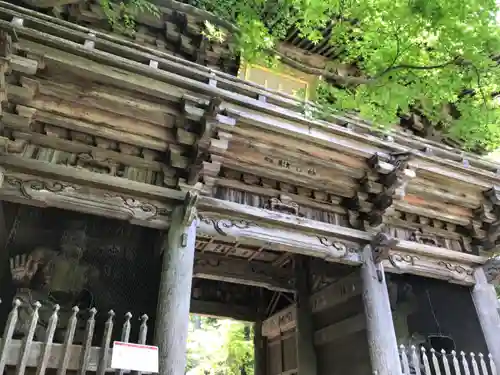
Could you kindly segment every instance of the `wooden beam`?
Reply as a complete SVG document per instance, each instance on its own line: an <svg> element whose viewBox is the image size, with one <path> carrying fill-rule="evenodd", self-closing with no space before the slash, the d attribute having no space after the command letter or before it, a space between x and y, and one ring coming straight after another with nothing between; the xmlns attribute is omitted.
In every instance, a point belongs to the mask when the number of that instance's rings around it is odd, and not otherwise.
<svg viewBox="0 0 500 375"><path fill-rule="evenodd" d="M191 298L190 313L200 315L215 317L229 318L242 321L253 322L257 320L257 315L255 309L248 306L238 305L234 305L225 303L210 301L198 300Z"/></svg>
<svg viewBox="0 0 500 375"><path fill-rule="evenodd" d="M352 298L360 295L362 290L361 285L361 279L358 272L354 272L347 276L319 291L313 294L309 299L309 304L313 314L319 313L325 310L330 309ZM274 337L295 328L297 323L297 313L296 304L292 304L268 318L263 323L263 335L267 337Z"/></svg>
<svg viewBox="0 0 500 375"><path fill-rule="evenodd" d="M149 184L141 183L123 178L100 174L91 172L84 169L79 169L62 165L56 165L31 159L26 159L11 155L0 155L0 165L11 171L16 171L22 173L32 174L38 177L52 178L58 181L71 182L96 188L102 188L108 190L132 194L143 197L147 197L161 199L170 199L176 201L182 201L186 194L180 191Z"/></svg>
<svg viewBox="0 0 500 375"><path fill-rule="evenodd" d="M314 333L314 341L315 345L319 346L324 345L336 340L342 339L349 335L362 331L366 329L366 318L364 314L359 314L328 326L323 328L319 330Z"/></svg>
<svg viewBox="0 0 500 375"><path fill-rule="evenodd" d="M288 292L293 292L294 276L293 272L260 262L255 261L251 262L244 259L237 259L213 254L201 253L197 253L195 259L193 274L194 277L217 280L266 288L272 290Z"/></svg>
<svg viewBox="0 0 500 375"><path fill-rule="evenodd" d="M9 155L0 155L0 161L5 169L3 183L0 187L0 199L42 207L54 207L130 221L135 224L161 229L169 228L171 208L184 197L186 193L175 190L62 166L58 166L34 160L25 160ZM362 261L360 249L373 238L370 233L295 216L207 197L202 197L198 206L201 212L201 219L198 225L198 233L215 238L262 246L272 250L307 255L331 262L360 265ZM399 241L392 250L390 259L384 261L388 272L413 274L447 280L465 285L473 285L472 268L485 263L487 258L408 241Z"/></svg>

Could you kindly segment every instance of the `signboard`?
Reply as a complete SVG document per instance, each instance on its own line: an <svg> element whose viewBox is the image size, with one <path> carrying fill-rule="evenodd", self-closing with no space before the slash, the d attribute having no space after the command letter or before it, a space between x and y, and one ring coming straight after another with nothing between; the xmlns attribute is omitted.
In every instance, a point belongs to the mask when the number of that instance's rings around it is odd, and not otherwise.
<svg viewBox="0 0 500 375"><path fill-rule="evenodd" d="M159 369L158 360L158 347L154 346L142 345L115 341L113 344L113 348L111 362L111 368L121 370L139 371L141 372L158 373Z"/></svg>

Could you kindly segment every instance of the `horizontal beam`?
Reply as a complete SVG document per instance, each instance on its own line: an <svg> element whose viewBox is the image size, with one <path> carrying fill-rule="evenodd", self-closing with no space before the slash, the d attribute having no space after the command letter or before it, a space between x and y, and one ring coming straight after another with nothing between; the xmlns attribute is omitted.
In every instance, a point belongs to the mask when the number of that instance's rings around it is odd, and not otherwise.
<svg viewBox="0 0 500 375"><path fill-rule="evenodd" d="M33 160L25 160L9 155L0 155L0 164L4 169L3 183L0 187L0 199L42 207L54 207L124 220L139 225L162 229L168 228L171 208L185 197L185 193L174 190L61 166L56 166ZM258 245L273 250L301 254L323 259L327 261L355 265L362 264L361 248L372 240L372 234L363 231L308 219L208 197L202 197L198 206L200 214L199 233L224 240ZM466 285L473 285L472 268L487 262L487 258L408 241L400 240L392 250L391 262L385 261L387 272L414 274L441 279Z"/></svg>
<svg viewBox="0 0 500 375"><path fill-rule="evenodd" d="M311 311L315 314L332 308L348 300L361 294L361 280L358 271L347 276L321 290L313 294L310 299ZM288 307L276 313L264 321L262 327L262 334L267 337L274 337L282 333L290 330L296 328L296 305L293 304Z"/></svg>
<svg viewBox="0 0 500 375"><path fill-rule="evenodd" d="M251 262L244 259L235 259L229 257L197 252L195 259L193 273L193 277L229 282L265 288L276 291L293 292L293 282L294 278L293 273L288 270L272 266L271 264L267 264L255 261Z"/></svg>
<svg viewBox="0 0 500 375"><path fill-rule="evenodd" d="M194 314L215 317L229 318L242 321L253 322L257 320L257 316L256 309L240 305L233 305L225 303L192 299L191 298L190 312Z"/></svg>
<svg viewBox="0 0 500 375"><path fill-rule="evenodd" d="M118 44L100 40L100 44L109 48L113 47L114 54L96 49L86 49L80 44L72 42L68 39L85 39L85 35L70 23L65 27L55 26L34 17L27 16L31 21L31 27L18 28L17 32L20 36L37 42L22 41L19 47L44 56L46 62L74 69L78 69L88 75L96 75L96 70L90 68L89 64L122 68L128 77L114 82L130 89L131 74L143 78L149 78L168 85L168 82L179 87L186 87L193 92L201 92L207 95L220 97L229 102L225 106L229 113L239 116L247 116L242 121L297 138L302 139L331 148L341 149L350 154L363 157L378 153L386 158L391 151L414 151L417 157L413 166L426 172L473 186L485 191L498 183L498 178L493 171L476 168L465 168L456 155L436 147L444 157L439 158L419 151L420 146L407 147L408 138L397 137L401 141L406 141L399 144L368 135L369 131L366 126L355 120L343 118L359 129L359 133L353 132L333 122L329 123L307 119L301 112L288 109L291 103L289 99L282 98L281 103L284 107L263 102L256 99L257 95L269 97L274 95L269 92L258 94L256 88L237 81L231 82L222 77L218 79L234 86L234 90L221 89L208 83L206 72L199 69L183 75L179 74L180 65ZM60 59L61 48L66 54L89 60L87 64L73 65L71 59ZM160 69L152 69L141 61L152 60L163 62ZM9 22L0 21L2 27L8 29L13 27ZM157 90L157 96L164 97L169 90ZM267 116L253 116L250 110L257 110ZM10 9L0 9L6 16L15 14ZM470 157L475 164L486 165L470 154ZM128 57L117 58L116 52ZM43 28L44 34L34 28ZM55 36L65 34L66 38ZM151 88L141 87L143 91ZM240 91L245 85L247 90ZM54 48L46 47L50 43ZM341 119L337 116L336 123Z"/></svg>

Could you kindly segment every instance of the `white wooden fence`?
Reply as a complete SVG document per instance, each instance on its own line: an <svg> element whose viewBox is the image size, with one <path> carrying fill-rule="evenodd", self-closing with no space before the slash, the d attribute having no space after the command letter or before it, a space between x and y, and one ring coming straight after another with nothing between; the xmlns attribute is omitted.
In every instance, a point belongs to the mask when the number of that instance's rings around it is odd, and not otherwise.
<svg viewBox="0 0 500 375"><path fill-rule="evenodd" d="M462 352L458 353L454 351L447 353L443 350L440 353L432 349L428 351L424 348L419 349L414 346L407 348L402 344L400 347L400 355L403 375L499 375L496 367L491 355L486 356L481 353L467 353Z"/></svg>

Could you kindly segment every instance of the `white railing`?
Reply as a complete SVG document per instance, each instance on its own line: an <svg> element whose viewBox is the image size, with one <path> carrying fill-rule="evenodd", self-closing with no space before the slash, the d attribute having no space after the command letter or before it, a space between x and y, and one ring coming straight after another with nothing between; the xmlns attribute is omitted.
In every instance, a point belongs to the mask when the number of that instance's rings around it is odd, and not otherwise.
<svg viewBox="0 0 500 375"><path fill-rule="evenodd" d="M481 353L476 354L472 353L467 354L463 352L457 353L455 350L448 353L443 350L440 353L432 349L428 351L423 347L419 349L414 346L408 348L401 344L399 351L400 355L403 375L499 375L491 354L486 356Z"/></svg>

